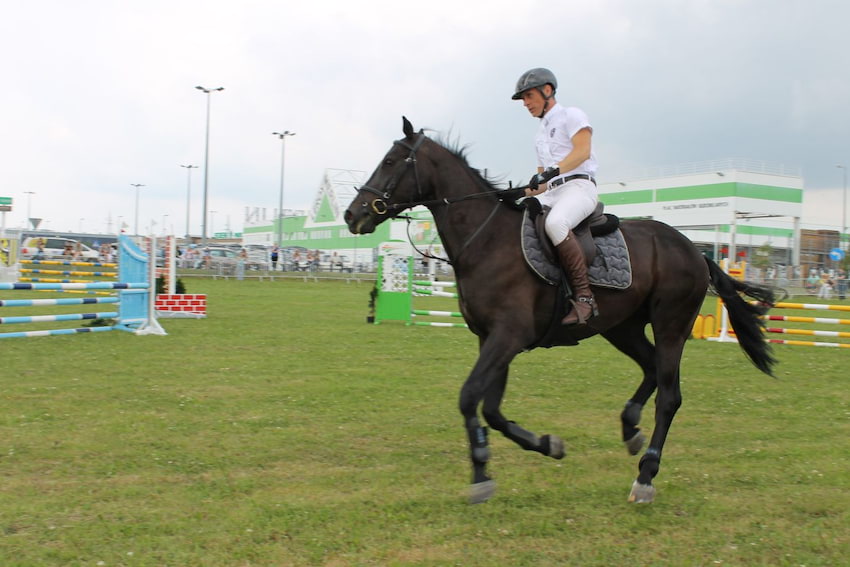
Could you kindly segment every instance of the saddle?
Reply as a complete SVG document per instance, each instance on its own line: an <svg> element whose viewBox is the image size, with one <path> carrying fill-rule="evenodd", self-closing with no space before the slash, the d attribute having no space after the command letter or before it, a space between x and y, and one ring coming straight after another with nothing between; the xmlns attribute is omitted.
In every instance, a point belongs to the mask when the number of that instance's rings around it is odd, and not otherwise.
<svg viewBox="0 0 850 567"><path fill-rule="evenodd" d="M592 213L573 230L574 236L580 242L588 267L588 275L591 285L619 289L627 289L631 284L631 268L628 250L619 227L619 218L611 214L604 213L604 205L600 201ZM521 238L523 251L527 264L539 277L551 285L557 286L564 284L564 277L555 248L545 231L545 220L551 208L542 206L538 199L528 198L523 201L525 207Z"/></svg>
<svg viewBox="0 0 850 567"><path fill-rule="evenodd" d="M551 320L545 331L531 344L526 346L525 351L540 347L548 348L557 345L575 345L579 343L574 337L564 336L560 322L565 313L567 303L572 294L566 276L559 263L555 249L545 232L545 218L549 211L549 207L543 207L536 198L528 198L522 201L524 208L521 229L521 245L526 262L530 269L547 284L557 287L556 301ZM623 290L630 286L632 280L629 253L616 216L604 213L604 205L600 202L594 211L572 231L581 244L588 266L588 278L592 286Z"/></svg>

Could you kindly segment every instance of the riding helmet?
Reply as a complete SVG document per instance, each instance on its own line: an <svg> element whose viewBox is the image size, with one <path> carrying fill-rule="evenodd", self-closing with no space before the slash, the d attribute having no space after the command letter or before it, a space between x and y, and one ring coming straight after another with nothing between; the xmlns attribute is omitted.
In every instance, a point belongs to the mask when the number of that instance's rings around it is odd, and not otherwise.
<svg viewBox="0 0 850 567"><path fill-rule="evenodd" d="M557 80L554 74L549 70L545 68L534 68L522 74L517 82L515 92L512 96L512 100L518 100L522 98L522 93L527 90L534 88L542 89L543 85L550 84L555 92L557 88Z"/></svg>

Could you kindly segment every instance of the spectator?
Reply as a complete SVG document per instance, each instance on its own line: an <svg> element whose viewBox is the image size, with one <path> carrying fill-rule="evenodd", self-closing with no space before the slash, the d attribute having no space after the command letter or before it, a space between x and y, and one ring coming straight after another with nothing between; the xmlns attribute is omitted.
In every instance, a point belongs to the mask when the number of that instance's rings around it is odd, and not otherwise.
<svg viewBox="0 0 850 567"><path fill-rule="evenodd" d="M276 244L272 247L270 256L271 266L272 271L276 271L277 262L279 258L280 250L279 246Z"/></svg>
<svg viewBox="0 0 850 567"><path fill-rule="evenodd" d="M805 282L805 288L807 292L811 294L815 294L817 290L817 287L820 281L815 272L810 272L809 276Z"/></svg>
<svg viewBox="0 0 850 567"><path fill-rule="evenodd" d="M820 283L820 289L818 293L818 298L825 299L830 299L832 296L833 285L834 283L833 281L826 272L823 272L821 276Z"/></svg>
<svg viewBox="0 0 850 567"><path fill-rule="evenodd" d="M203 263L204 269L212 269L211 261L212 263L211 252L209 247L205 247L203 251L202 261Z"/></svg>
<svg viewBox="0 0 850 567"><path fill-rule="evenodd" d="M240 251L237 257L236 274L237 280L244 280L245 272L245 268L248 257L247 251L243 246Z"/></svg>
<svg viewBox="0 0 850 567"><path fill-rule="evenodd" d="M837 292L840 300L844 300L846 295L847 285L847 275L844 269L839 269L837 273L836 281L837 285Z"/></svg>

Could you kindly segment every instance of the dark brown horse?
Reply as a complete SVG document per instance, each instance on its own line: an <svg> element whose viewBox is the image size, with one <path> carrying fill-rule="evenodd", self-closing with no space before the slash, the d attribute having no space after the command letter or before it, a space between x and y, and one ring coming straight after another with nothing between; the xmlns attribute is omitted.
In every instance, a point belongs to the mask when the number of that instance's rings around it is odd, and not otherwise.
<svg viewBox="0 0 850 567"><path fill-rule="evenodd" d="M558 287L546 284L526 266L520 244L521 213L495 187L468 164L460 151L452 150L417 131L403 119L404 138L394 144L344 213L349 229L356 234L372 233L377 225L416 205L425 205L431 212L456 276L461 309L468 326L479 338L479 357L461 390L459 404L469 441L473 472L471 502L485 502L496 489L485 468L490 457L486 429L479 421L478 408L488 424L523 448L558 459L565 457L564 441L554 435L538 436L506 418L500 410L511 361L519 353L536 344L546 335L548 344L570 345L599 333L642 368L643 380L621 413L623 439L631 455L639 453L645 440L638 427L642 409L656 389L655 425L649 445L641 459L628 501L652 502L655 490L651 482L658 472L665 440L681 400L679 371L683 349L710 283L725 301L740 344L754 365L769 375L774 360L761 334L760 309L744 300L739 291L769 305L774 299L771 290L732 279L675 229L656 221L623 221L620 226L631 258L632 282L626 290L593 289L601 315L585 325L550 330L558 300ZM653 343L648 339L644 328L652 327Z"/></svg>

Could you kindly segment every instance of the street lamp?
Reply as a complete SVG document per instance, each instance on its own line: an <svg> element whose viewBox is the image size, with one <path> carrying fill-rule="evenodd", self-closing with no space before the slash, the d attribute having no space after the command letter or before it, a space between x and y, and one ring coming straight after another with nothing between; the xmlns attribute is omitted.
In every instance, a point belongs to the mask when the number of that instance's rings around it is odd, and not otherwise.
<svg viewBox="0 0 850 567"><path fill-rule="evenodd" d="M135 188L135 218L134 235L137 236L139 235L138 227L139 217L139 188L146 186L143 184L129 184Z"/></svg>
<svg viewBox="0 0 850 567"><path fill-rule="evenodd" d="M223 91L224 87L219 87L211 89L206 88L202 86L194 87L207 95L206 127L205 148L205 152L203 205L202 228L202 243L206 245L207 239L207 217L208 213L207 209L208 195L208 173L209 151L210 117L210 109L211 93L216 92Z"/></svg>
<svg viewBox="0 0 850 567"><path fill-rule="evenodd" d="M190 219L191 197L191 169L199 167L195 165L180 165L180 167L187 169L187 196L186 219L186 231L185 235L188 242L190 235Z"/></svg>
<svg viewBox="0 0 850 567"><path fill-rule="evenodd" d="M31 197L36 193L32 191L23 191L27 196L27 223L32 223L31 218L32 218L31 211ZM33 226L33 230L37 227Z"/></svg>
<svg viewBox="0 0 850 567"><path fill-rule="evenodd" d="M278 137L281 141L281 170L280 179L279 202L278 212L277 235L277 245L282 246L283 201L284 189L285 154L285 140L287 136L294 136L296 133L286 130L282 132L273 132L272 134Z"/></svg>
<svg viewBox="0 0 850 567"><path fill-rule="evenodd" d="M842 213L842 231L840 237L840 241L844 241L847 230L847 222L846 218L847 214L847 169L845 165L839 164L835 167L842 169L843 179L843 185L842 194L843 198Z"/></svg>

